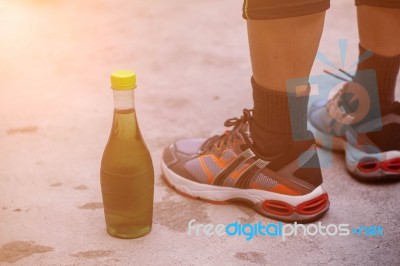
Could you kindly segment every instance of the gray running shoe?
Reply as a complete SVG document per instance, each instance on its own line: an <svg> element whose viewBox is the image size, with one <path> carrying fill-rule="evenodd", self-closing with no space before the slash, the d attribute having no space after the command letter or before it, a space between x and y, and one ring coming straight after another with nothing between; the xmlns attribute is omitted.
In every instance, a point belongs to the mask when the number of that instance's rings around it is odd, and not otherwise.
<svg viewBox="0 0 400 266"><path fill-rule="evenodd" d="M347 101L343 98L349 86L353 86L355 83L347 83L330 101L322 100L315 102L309 110L309 121L315 130L316 142L324 148L336 151L344 151L347 170L354 178L363 181L371 181L400 179L400 103L396 102L392 105L381 108L381 114L372 119L365 121L357 121L357 115L366 115L360 106L352 109L343 107L342 101ZM356 102L350 99L350 105Z"/></svg>
<svg viewBox="0 0 400 266"><path fill-rule="evenodd" d="M249 131L249 124L252 114L251 110L245 110L242 117L230 119L225 122L225 126L233 128L221 135L212 137L206 140L202 139L194 139L178 140L165 149L162 158L162 169L165 181L179 193L189 197L201 199L215 203L238 201L246 202L262 215L282 221L293 222L310 222L319 218L329 209L329 202L328 195L323 187L320 167L313 136L310 131L309 140L298 141L289 143L286 149L279 155L273 158L264 158L254 150L253 143Z"/></svg>

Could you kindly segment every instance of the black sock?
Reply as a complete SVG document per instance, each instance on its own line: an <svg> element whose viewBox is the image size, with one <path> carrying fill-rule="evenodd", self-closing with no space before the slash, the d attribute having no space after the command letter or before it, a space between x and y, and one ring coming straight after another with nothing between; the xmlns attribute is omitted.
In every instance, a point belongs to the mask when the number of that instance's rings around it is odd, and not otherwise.
<svg viewBox="0 0 400 266"><path fill-rule="evenodd" d="M394 94L397 76L399 71L400 63L400 55L390 57L377 54L372 51L373 53L372 57L369 58L360 63L357 68L357 71L354 81L361 83L359 79L363 79L362 78L358 71L370 69L375 70L376 74L376 79L378 88L379 102L381 107L389 105L393 103L395 99ZM367 51L360 43L359 48L360 57Z"/></svg>
<svg viewBox="0 0 400 266"><path fill-rule="evenodd" d="M254 146L257 152L265 156L273 156L278 154L286 148L287 144L291 142L294 136L297 139L303 139L307 138L307 112L308 96L295 97L291 99L290 109L289 106L288 93L266 89L257 84L252 77L253 96L254 104L253 118L250 124L251 135L254 141Z"/></svg>

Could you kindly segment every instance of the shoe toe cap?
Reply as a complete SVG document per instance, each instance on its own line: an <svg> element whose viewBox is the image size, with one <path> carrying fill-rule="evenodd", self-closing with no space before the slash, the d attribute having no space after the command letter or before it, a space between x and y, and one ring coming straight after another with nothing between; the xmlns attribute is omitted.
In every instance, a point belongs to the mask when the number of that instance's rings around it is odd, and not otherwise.
<svg viewBox="0 0 400 266"><path fill-rule="evenodd" d="M186 155L192 155L196 154L200 151L201 147L205 140L203 139L182 139L184 140L179 140L174 143L174 144L176 151Z"/></svg>
<svg viewBox="0 0 400 266"><path fill-rule="evenodd" d="M201 147L205 140L203 139L185 139L183 140L179 140L171 144L166 148L165 149L162 156L162 160L168 165L170 165L174 164L178 162L183 162L193 158L193 156L197 155L200 150Z"/></svg>

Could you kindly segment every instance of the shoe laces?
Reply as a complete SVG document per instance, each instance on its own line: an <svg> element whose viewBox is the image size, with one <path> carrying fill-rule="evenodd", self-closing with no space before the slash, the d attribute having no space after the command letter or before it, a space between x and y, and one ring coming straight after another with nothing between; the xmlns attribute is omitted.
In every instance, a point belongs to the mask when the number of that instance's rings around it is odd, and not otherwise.
<svg viewBox="0 0 400 266"><path fill-rule="evenodd" d="M252 119L253 109L243 109L243 115L239 118L236 117L228 119L224 122L224 127L234 127L231 129L226 131L221 135L216 135L206 140L202 146L201 149L202 152L215 148L218 150L222 150L226 147L229 142L235 143L238 137L242 135L247 133L248 126L248 122Z"/></svg>

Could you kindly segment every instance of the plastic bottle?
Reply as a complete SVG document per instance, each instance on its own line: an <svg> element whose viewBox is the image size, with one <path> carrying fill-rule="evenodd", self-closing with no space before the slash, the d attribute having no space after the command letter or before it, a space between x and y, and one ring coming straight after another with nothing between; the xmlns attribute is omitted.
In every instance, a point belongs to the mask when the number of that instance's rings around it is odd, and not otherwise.
<svg viewBox="0 0 400 266"><path fill-rule="evenodd" d="M120 238L135 238L143 236L150 232L152 225L153 205L154 183L154 170L150 154L142 136L138 125L134 103L134 90L136 87L136 76L134 72L127 70L121 70L111 73L111 81L114 97L114 115L112 127L109 139L104 151L101 164L101 184L107 232L111 235Z"/></svg>

